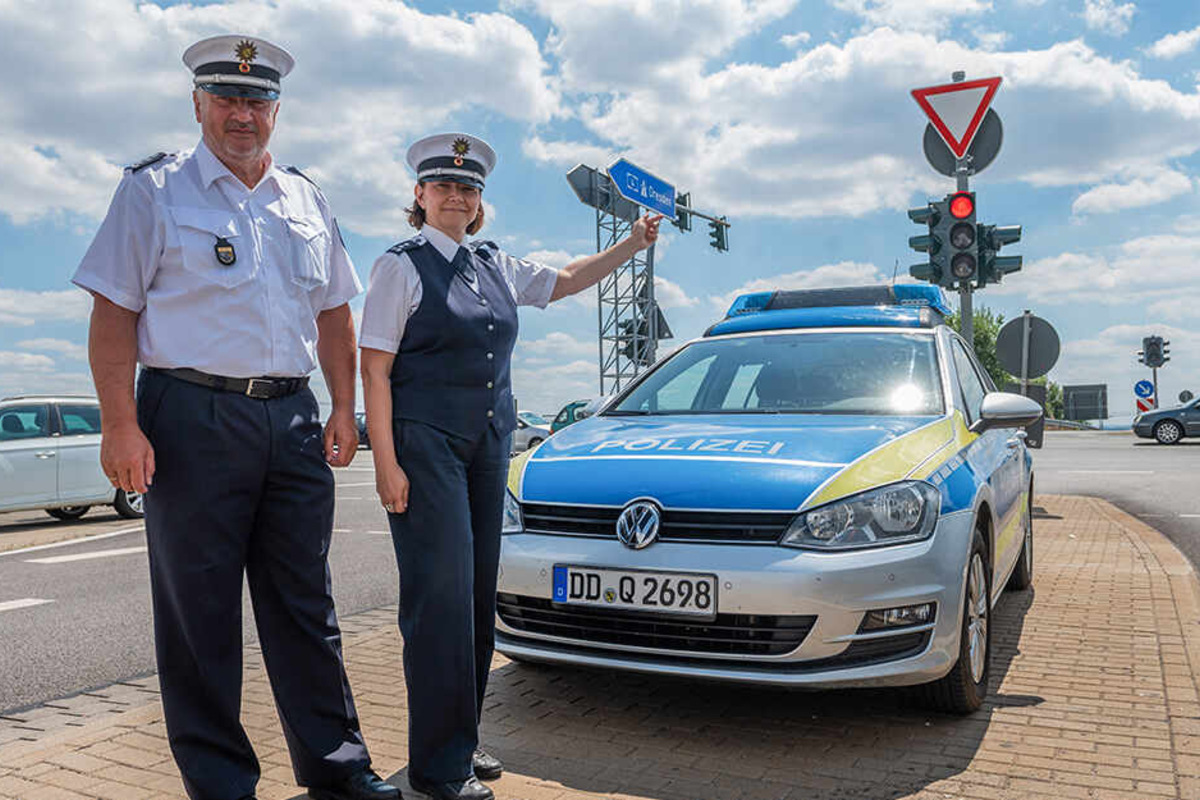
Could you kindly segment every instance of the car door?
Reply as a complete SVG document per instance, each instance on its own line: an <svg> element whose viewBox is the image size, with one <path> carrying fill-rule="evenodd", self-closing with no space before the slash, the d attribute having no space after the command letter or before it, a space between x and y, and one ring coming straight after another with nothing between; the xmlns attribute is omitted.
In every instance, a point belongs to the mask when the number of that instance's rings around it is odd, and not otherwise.
<svg viewBox="0 0 1200 800"><path fill-rule="evenodd" d="M1190 436L1200 436L1200 400L1197 400L1188 407L1184 414L1185 433Z"/></svg>
<svg viewBox="0 0 1200 800"><path fill-rule="evenodd" d="M61 403L57 405L59 426L58 445L58 483L60 500L76 502L111 502L114 492L110 482L105 478L100 463L101 421L99 405L94 403Z"/></svg>
<svg viewBox="0 0 1200 800"><path fill-rule="evenodd" d="M1018 513L1023 457L1023 445L1015 430L994 428L985 432L968 457L980 478L990 487L998 527L994 534L994 556L993 573L996 578L1007 573L1018 554L1021 539L1014 515ZM968 424L978 419L983 398L989 392L989 383L962 341L955 338L952 346L958 379L969 414Z"/></svg>
<svg viewBox="0 0 1200 800"><path fill-rule="evenodd" d="M0 509L13 509L54 503L57 499L57 442L51 435L51 411L49 403L13 403L0 408Z"/></svg>

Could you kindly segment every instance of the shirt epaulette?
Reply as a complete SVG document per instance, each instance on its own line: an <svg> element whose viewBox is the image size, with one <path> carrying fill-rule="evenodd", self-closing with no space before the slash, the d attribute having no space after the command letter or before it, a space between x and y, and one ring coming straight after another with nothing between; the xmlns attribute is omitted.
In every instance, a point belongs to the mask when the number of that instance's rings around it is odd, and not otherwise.
<svg viewBox="0 0 1200 800"><path fill-rule="evenodd" d="M312 185L319 195L323 195L318 184L310 178L298 168L291 165L281 167L284 171L302 178Z"/></svg>
<svg viewBox="0 0 1200 800"><path fill-rule="evenodd" d="M469 249L477 255L490 259L492 256L492 251L499 252L499 248L496 243L488 240L474 240L468 244Z"/></svg>
<svg viewBox="0 0 1200 800"><path fill-rule="evenodd" d="M135 173L164 159L168 157L168 153L160 151L140 161L125 167L125 169L131 173Z"/></svg>
<svg viewBox="0 0 1200 800"><path fill-rule="evenodd" d="M387 252L392 253L398 256L409 250L415 249L425 244L427 239L422 235L419 234L409 239L401 242L389 248Z"/></svg>

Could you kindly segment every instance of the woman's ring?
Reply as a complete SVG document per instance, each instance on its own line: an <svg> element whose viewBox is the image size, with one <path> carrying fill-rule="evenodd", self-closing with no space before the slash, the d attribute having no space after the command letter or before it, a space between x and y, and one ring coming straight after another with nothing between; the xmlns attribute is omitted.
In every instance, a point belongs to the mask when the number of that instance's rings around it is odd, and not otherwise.
<svg viewBox="0 0 1200 800"><path fill-rule="evenodd" d="M389 512L390 513L394 512L394 506L391 504L385 504L384 507L385 511Z"/></svg>

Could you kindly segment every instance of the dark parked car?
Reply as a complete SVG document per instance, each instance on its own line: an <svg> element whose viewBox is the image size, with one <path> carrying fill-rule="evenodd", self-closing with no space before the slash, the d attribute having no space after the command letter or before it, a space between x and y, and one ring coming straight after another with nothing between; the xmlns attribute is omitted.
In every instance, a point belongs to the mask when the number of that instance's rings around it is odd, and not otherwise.
<svg viewBox="0 0 1200 800"><path fill-rule="evenodd" d="M1139 415L1134 419L1132 429L1137 436L1144 438L1152 438L1163 444L1174 444L1186 436L1200 436L1200 399L1196 399L1180 406L1152 411Z"/></svg>

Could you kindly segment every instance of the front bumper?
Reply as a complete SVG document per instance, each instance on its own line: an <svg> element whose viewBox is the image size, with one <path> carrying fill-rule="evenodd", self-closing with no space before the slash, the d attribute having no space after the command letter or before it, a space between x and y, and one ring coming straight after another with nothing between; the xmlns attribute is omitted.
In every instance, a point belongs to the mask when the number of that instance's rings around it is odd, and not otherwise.
<svg viewBox="0 0 1200 800"><path fill-rule="evenodd" d="M1154 422L1148 422L1146 423L1139 423L1132 426L1132 430L1136 436L1143 438L1153 438L1153 432Z"/></svg>
<svg viewBox="0 0 1200 800"><path fill-rule="evenodd" d="M770 545L730 545L660 542L641 551L631 551L615 540L517 533L503 538L498 592L502 600L497 622L497 650L520 659L757 684L816 688L912 685L936 680L946 674L957 660L965 578L973 521L971 513L956 513L941 518L933 536L925 542L847 553L817 553ZM767 617L815 618L797 647L778 655L743 654L696 649L688 636L677 636L678 646L648 647L624 643L610 633L621 626L618 618L603 619L610 631L600 638L575 625L558 628L569 635L549 633L555 628L531 626L511 610L514 605L561 611L573 609L551 603L553 566L566 565L716 574L718 624L729 625L738 620L760 621ZM878 633L858 633L866 611L929 602L938 603L934 623ZM638 612L629 620L649 619ZM689 627L699 638L705 632Z"/></svg>

